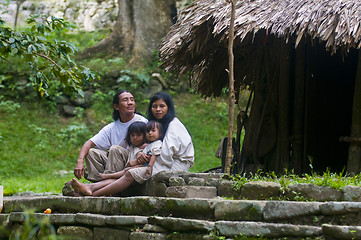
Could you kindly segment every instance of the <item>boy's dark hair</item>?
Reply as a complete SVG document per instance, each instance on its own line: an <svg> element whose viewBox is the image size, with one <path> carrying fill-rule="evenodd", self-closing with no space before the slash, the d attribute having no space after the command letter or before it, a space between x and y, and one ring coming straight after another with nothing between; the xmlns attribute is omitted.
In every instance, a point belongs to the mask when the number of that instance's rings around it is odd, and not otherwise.
<svg viewBox="0 0 361 240"><path fill-rule="evenodd" d="M152 129L157 128L159 131L159 140L163 140L164 136L164 131L163 127L161 123L156 121L150 121L146 124L146 128L145 130L146 132L150 132Z"/></svg>
<svg viewBox="0 0 361 240"><path fill-rule="evenodd" d="M136 122L131 123L128 129L127 134L125 139L126 143L130 146L132 144L130 139L130 135L133 133L142 133L145 141L146 137L146 124L144 122L140 121L136 121Z"/></svg>

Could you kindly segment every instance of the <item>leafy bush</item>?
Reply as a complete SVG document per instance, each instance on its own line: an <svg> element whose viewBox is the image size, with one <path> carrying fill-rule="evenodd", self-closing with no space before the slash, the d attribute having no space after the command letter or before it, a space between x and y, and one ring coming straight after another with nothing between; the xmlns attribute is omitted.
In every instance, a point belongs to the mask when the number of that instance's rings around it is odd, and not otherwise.
<svg viewBox="0 0 361 240"><path fill-rule="evenodd" d="M12 114L16 113L16 111L20 108L20 104L10 100L6 100L8 101L1 101L0 104L0 111L1 111Z"/></svg>
<svg viewBox="0 0 361 240"><path fill-rule="evenodd" d="M92 134L86 125L81 123L75 123L70 125L69 125L65 128L60 130L60 131L61 132L56 135L61 139L59 140L66 142L66 144L79 145L83 143L84 143L84 139L88 139L90 138Z"/></svg>
<svg viewBox="0 0 361 240"><path fill-rule="evenodd" d="M314 184L318 186L327 186L338 190L342 190L345 186L350 185L357 186L361 186L361 175L352 175L346 174L342 172L338 173L332 173L328 170L320 174L313 172L310 174L304 173L306 174L298 175L294 174L292 170L290 173L287 169L284 174L278 175L274 172L270 172L264 173L260 170L258 172L254 173L247 174L237 175L228 176L229 179L233 181L233 188L238 191L246 183L250 181L262 181L275 182L280 184L282 189L286 189L290 184L296 184L301 183ZM294 200L304 201L305 199L301 196L297 196Z"/></svg>
<svg viewBox="0 0 361 240"><path fill-rule="evenodd" d="M20 59L24 63L15 65L21 67L26 66L30 73L29 81L35 90L39 92L41 96L48 95L47 89L55 82L59 82L63 90L68 93L74 95L83 95L82 86L86 83L99 77L88 68L77 64L71 59L77 51L77 48L71 43L51 37L48 40L49 33L56 31L63 31L70 28L68 23L62 19L53 17L49 18L46 16L34 15L27 20L29 27L22 31L15 31L5 25L5 23L0 17L0 53L2 56L1 61L6 64L15 59ZM11 68L6 70L4 74L6 78L2 80L1 84L4 88L14 86L11 80L16 83L17 79L14 80L8 77L10 72L23 72L10 63Z"/></svg>
<svg viewBox="0 0 361 240"><path fill-rule="evenodd" d="M55 227L51 224L49 218L44 216L45 217L38 218L40 217L35 217L34 212L33 210L27 210L23 213L25 219L23 223L23 224L16 228L16 230L11 233L11 235L7 234L9 235L9 239L19 240L28 239L45 239L49 240L53 239L57 239Z"/></svg>

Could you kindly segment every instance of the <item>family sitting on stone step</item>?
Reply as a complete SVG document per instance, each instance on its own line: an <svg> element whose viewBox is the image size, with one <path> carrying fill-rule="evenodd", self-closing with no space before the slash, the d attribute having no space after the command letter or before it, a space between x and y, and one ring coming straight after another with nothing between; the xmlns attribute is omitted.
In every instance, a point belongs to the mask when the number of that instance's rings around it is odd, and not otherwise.
<svg viewBox="0 0 361 240"><path fill-rule="evenodd" d="M147 113L148 120L135 112L135 103L133 95L129 92L125 90L121 90L115 94L113 101L113 106L114 110L113 115L114 122L108 124L82 146L76 166L74 170L74 174L77 179L73 178L70 183L74 190L75 196L110 196L122 192L135 182L143 183L157 173L163 171L188 171L190 167L194 165L194 150L192 140L186 128L175 116L175 112L173 100L169 94L162 92L158 92L151 97ZM94 182L87 184L82 183L77 180L83 177L89 181Z"/></svg>

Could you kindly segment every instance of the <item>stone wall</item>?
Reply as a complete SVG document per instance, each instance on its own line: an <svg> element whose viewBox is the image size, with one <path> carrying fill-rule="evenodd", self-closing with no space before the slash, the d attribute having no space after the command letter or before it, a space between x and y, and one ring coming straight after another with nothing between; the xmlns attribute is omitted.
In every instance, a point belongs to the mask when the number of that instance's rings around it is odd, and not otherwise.
<svg viewBox="0 0 361 240"><path fill-rule="evenodd" d="M61 18L65 18L68 22L73 22L82 29L88 31L94 31L98 29L112 28L116 20L118 8L117 7L118 0L109 0L101 1L91 0L87 1L79 0L51 0L49 1L24 1L21 5L18 18L19 25L24 25L26 19L29 15L38 13ZM11 1L7 8L7 12L2 14L3 20L11 25L14 23L16 12L16 1Z"/></svg>
<svg viewBox="0 0 361 240"><path fill-rule="evenodd" d="M65 239L178 239L206 239L233 238L237 236L274 239L361 239L361 216L360 187L348 186L341 191L309 184L297 184L291 185L286 189L281 189L280 184L267 182L248 182L237 190L232 187L233 182L223 179L223 174L217 173L161 172L142 185L135 185L129 190L123 193L118 197L79 197L57 196L21 196L5 197L3 212L0 216L0 224L13 235L28 220L29 214L25 212L31 208L34 219L48 218L58 235L69 236ZM282 201L275 199L310 199L315 201ZM52 214L43 213L46 208L52 209ZM0 239L7 239L8 235L0 235Z"/></svg>
<svg viewBox="0 0 361 240"><path fill-rule="evenodd" d="M159 197L78 197L48 196L21 198L11 197L5 198L4 207L4 213L0 215L0 223L10 232L14 234L24 223L29 216L24 210L33 209L33 215L35 219L46 218L50 221L58 235L69 236L65 239L138 239L215 239L214 236L232 238L236 236L259 237L274 239L284 238L291 239L361 239L361 202L309 202L250 200L227 200L218 198L208 199L194 198L190 199ZM53 209L51 214L41 213L47 208ZM2 234L1 239L6 239L8 236Z"/></svg>

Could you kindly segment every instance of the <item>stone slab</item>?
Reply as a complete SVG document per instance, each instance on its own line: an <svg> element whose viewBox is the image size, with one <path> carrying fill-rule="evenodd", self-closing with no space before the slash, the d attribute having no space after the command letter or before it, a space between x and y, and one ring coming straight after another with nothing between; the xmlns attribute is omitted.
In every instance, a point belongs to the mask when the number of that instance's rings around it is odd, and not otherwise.
<svg viewBox="0 0 361 240"><path fill-rule="evenodd" d="M75 223L75 214L54 214L34 213L30 213L30 215L34 216L35 219L49 218L49 221L53 224L61 225L62 224L71 224ZM20 223L25 222L27 213L21 212L14 212L9 214L9 222L15 222Z"/></svg>
<svg viewBox="0 0 361 240"><path fill-rule="evenodd" d="M129 240L167 240L167 234L161 233L142 232L141 232L132 232L129 237Z"/></svg>
<svg viewBox="0 0 361 240"><path fill-rule="evenodd" d="M233 237L239 235L250 237L261 237L272 238L295 237L299 238L316 237L322 235L322 231L321 227L307 226L302 225L280 224L271 223L255 222L245 222L223 221L217 221L215 224L215 228L219 233L221 235L229 237Z"/></svg>
<svg viewBox="0 0 361 240"><path fill-rule="evenodd" d="M94 229L94 238L92 239L101 240L114 240L125 239L129 239L130 232L128 231L123 230L119 229L109 228L101 227L103 228L97 227L95 228Z"/></svg>
<svg viewBox="0 0 361 240"><path fill-rule="evenodd" d="M191 231L204 232L208 232L213 230L214 228L214 224L216 223L212 222L203 220L186 219L182 218L162 217L149 217L148 221L149 221L150 224L156 225L169 229L169 231L189 232Z"/></svg>
<svg viewBox="0 0 361 240"><path fill-rule="evenodd" d="M290 184L287 189L287 194L285 195L291 199L293 199L297 196L301 196L306 199L309 200L324 202L327 201L338 201L342 200L343 196L342 192L327 186L318 186L314 184L300 183L296 184Z"/></svg>
<svg viewBox="0 0 361 240"><path fill-rule="evenodd" d="M180 217L189 218L210 219L214 219L214 204L212 200L204 199L185 199L175 198L153 197L130 197L122 199L121 204L121 210L122 214L129 215L151 216L156 214L160 216L165 216Z"/></svg>
<svg viewBox="0 0 361 240"><path fill-rule="evenodd" d="M343 226L337 225L323 224L322 227L323 234L327 237L334 239L361 239L361 226Z"/></svg>
<svg viewBox="0 0 361 240"><path fill-rule="evenodd" d="M82 213L78 213L77 215L76 213L75 221L78 223L94 226L103 226L106 224L106 220L107 216L102 215L98 214L92 214Z"/></svg>
<svg viewBox="0 0 361 240"><path fill-rule="evenodd" d="M252 199L257 200L262 200L272 198L276 198L280 196L280 192L281 186L279 183L272 182L258 181L253 181L245 183L242 187L241 194L241 198L252 200Z"/></svg>
<svg viewBox="0 0 361 240"><path fill-rule="evenodd" d="M319 206L322 213L323 214L327 215L342 214L354 212L361 212L361 202L328 202L330 203L325 203Z"/></svg>
<svg viewBox="0 0 361 240"><path fill-rule="evenodd" d="M215 201L215 220L228 220L249 221L263 221L263 210L266 205L267 201L261 201L239 200L235 200L231 201Z"/></svg>
<svg viewBox="0 0 361 240"><path fill-rule="evenodd" d="M343 190L344 196L344 200L346 201L350 201L361 202L361 187L354 186L348 185L349 186L345 186Z"/></svg>
<svg viewBox="0 0 361 240"><path fill-rule="evenodd" d="M62 226L58 228L57 233L57 234L65 237L66 236L70 237L65 239L88 239L93 239L93 230L85 227L77 226Z"/></svg>
<svg viewBox="0 0 361 240"><path fill-rule="evenodd" d="M284 201L267 201L266 205L263 212L263 218L267 221L269 221L285 219L308 215L316 215L321 213L320 206L324 203L316 202L304 202Z"/></svg>
<svg viewBox="0 0 361 240"><path fill-rule="evenodd" d="M195 186L174 186L172 187L168 187L166 191L166 195L167 197L186 198L212 198L217 197L217 188L215 187Z"/></svg>
<svg viewBox="0 0 361 240"><path fill-rule="evenodd" d="M119 201L120 203L121 198L113 197L79 197L57 196L42 196L38 197L4 197L4 211L7 213L14 212L18 212L30 209L34 210L34 212L38 212L42 213L46 208L51 208L53 213L98 213L107 214L111 215L120 214Z"/></svg>
<svg viewBox="0 0 361 240"><path fill-rule="evenodd" d="M108 216L106 219L106 224L113 225L121 226L138 225L143 225L148 223L148 217L142 216L134 216L126 215L122 215L120 216Z"/></svg>

